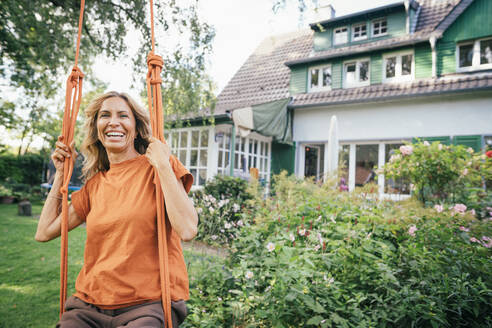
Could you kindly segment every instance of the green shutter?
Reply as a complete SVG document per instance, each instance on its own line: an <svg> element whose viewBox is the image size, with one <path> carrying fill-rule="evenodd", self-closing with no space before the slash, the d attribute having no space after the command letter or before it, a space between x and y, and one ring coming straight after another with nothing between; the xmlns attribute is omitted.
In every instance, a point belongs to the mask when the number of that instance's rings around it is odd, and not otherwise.
<svg viewBox="0 0 492 328"><path fill-rule="evenodd" d="M482 146L482 137L479 135L473 135L469 136L455 136L453 139L453 144L458 145L462 145L466 147L471 147L475 152L479 152L481 150Z"/></svg>

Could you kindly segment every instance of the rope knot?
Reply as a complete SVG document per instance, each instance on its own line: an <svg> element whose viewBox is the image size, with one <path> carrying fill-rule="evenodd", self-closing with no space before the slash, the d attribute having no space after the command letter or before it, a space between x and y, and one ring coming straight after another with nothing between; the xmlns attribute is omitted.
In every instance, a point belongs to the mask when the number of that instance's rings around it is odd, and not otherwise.
<svg viewBox="0 0 492 328"><path fill-rule="evenodd" d="M160 68L161 69L163 68L163 64L164 64L162 57L153 53L154 52L150 52L148 55L147 60L147 64L150 70L151 66L156 66Z"/></svg>
<svg viewBox="0 0 492 328"><path fill-rule="evenodd" d="M78 66L74 66L72 69L71 73L69 77L69 79L72 83L76 83L81 79L84 77L84 73L82 72Z"/></svg>

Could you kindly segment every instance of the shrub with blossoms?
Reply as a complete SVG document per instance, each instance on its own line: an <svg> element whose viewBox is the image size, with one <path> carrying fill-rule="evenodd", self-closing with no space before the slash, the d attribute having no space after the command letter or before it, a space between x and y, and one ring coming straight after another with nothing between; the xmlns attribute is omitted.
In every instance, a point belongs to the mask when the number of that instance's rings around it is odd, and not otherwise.
<svg viewBox="0 0 492 328"><path fill-rule="evenodd" d="M254 216L256 223L243 228L231 245L229 257L223 261L211 260L209 265L198 272L190 271L190 314L182 327L466 327L487 327L492 325L490 306L492 283L490 268L492 221L483 222L475 221L463 204L433 208L424 208L415 200L397 203L366 198L356 192L347 193L283 175L275 177L273 198L256 198Z"/></svg>
<svg viewBox="0 0 492 328"><path fill-rule="evenodd" d="M249 220L243 214L251 210L247 202L252 196L247 190L247 182L241 179L227 176L216 176L213 180L207 183L204 188L193 193L193 200L199 216L198 233L196 239L204 241L210 244L223 246L230 244L231 240L235 239L239 230L247 224L249 224Z"/></svg>
<svg viewBox="0 0 492 328"><path fill-rule="evenodd" d="M473 200L473 198L483 198L487 195L483 191L483 177L490 174L490 166L487 166L486 156L481 154L475 154L473 149L462 146L448 146L436 142L430 143L426 141L418 143L402 145L392 156L384 168L385 176L391 178L406 178L413 186L415 195L426 205L459 203L480 203L480 199ZM468 207L480 207L480 204L476 204Z"/></svg>

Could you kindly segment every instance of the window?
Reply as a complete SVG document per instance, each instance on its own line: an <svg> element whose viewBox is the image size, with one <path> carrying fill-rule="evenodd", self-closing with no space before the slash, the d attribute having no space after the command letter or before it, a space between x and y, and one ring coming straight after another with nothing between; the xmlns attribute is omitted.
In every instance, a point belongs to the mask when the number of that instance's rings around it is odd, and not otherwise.
<svg viewBox="0 0 492 328"><path fill-rule="evenodd" d="M334 45L346 43L348 42L348 32L347 27L342 27L338 28L335 28L334 31Z"/></svg>
<svg viewBox="0 0 492 328"><path fill-rule="evenodd" d="M345 83L344 87L348 88L353 87L369 85L369 60L360 60L352 62L345 63L344 67L345 79L344 78Z"/></svg>
<svg viewBox="0 0 492 328"><path fill-rule="evenodd" d="M219 132L216 134L216 138L218 145L218 174L229 175L230 171L230 147L231 137L230 133L224 132Z"/></svg>
<svg viewBox="0 0 492 328"><path fill-rule="evenodd" d="M395 180L385 177L384 193L389 194L410 194L410 184L408 179L402 178L395 179ZM385 144L385 164L393 160L392 157L395 154L395 150L399 149L404 144L400 143L393 144Z"/></svg>
<svg viewBox="0 0 492 328"><path fill-rule="evenodd" d="M402 54L397 54L384 56L383 65L383 81L387 82L413 80L413 53L404 53Z"/></svg>
<svg viewBox="0 0 492 328"><path fill-rule="evenodd" d="M385 19L380 19L372 22L372 36L375 37L382 36L387 34L387 20Z"/></svg>
<svg viewBox="0 0 492 328"><path fill-rule="evenodd" d="M363 40L367 38L367 27L366 23L361 23L363 24L357 24L352 27L352 40L354 41Z"/></svg>
<svg viewBox="0 0 492 328"><path fill-rule="evenodd" d="M194 186L201 186L205 184L207 178L209 134L209 128L189 128L185 129L175 129L166 134L166 139L171 146L171 152L178 158L194 177Z"/></svg>
<svg viewBox="0 0 492 328"><path fill-rule="evenodd" d="M468 71L480 69L488 69L492 68L492 39L482 39L460 44L457 47L457 71Z"/></svg>
<svg viewBox="0 0 492 328"><path fill-rule="evenodd" d="M234 176L248 176L250 168L257 168L259 172L259 178L261 179L268 180L269 174L270 142L265 140L261 137L251 134L245 138L236 135L235 143L234 162Z"/></svg>
<svg viewBox="0 0 492 328"><path fill-rule="evenodd" d="M331 87L332 76L331 75L331 66L323 66L319 67L314 67L309 70L309 79L308 83L309 87L309 91L329 90Z"/></svg>

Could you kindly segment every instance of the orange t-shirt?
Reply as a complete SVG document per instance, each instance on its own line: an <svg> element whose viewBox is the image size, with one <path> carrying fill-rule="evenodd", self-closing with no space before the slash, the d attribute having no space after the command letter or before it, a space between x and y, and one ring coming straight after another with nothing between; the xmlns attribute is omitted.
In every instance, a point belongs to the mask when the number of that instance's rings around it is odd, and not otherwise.
<svg viewBox="0 0 492 328"><path fill-rule="evenodd" d="M75 295L86 302L106 308L119 308L162 298L159 271L156 200L153 168L143 154L135 158L110 166L109 171L96 173L80 190L72 194L72 204L78 216L86 221L87 236L84 255L84 264L76 281L76 291ZM187 271L182 252L181 241L166 217L171 298L173 301L189 299L189 285ZM193 182L193 177L183 165L172 155L170 161L176 176L181 179L188 193Z"/></svg>

